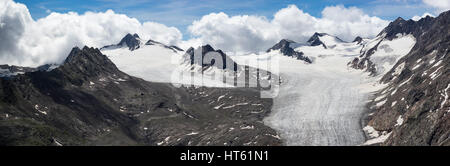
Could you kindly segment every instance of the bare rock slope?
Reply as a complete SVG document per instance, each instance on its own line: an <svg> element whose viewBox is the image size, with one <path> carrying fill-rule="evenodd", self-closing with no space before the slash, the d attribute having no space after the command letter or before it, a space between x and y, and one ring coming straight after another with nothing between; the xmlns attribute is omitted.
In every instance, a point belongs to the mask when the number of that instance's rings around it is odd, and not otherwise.
<svg viewBox="0 0 450 166"><path fill-rule="evenodd" d="M280 141L277 137L275 131L268 127L263 125L262 120L270 111L272 103L271 99L260 99L258 90L249 88L241 89L205 88L185 87L177 88L169 84L147 82L141 79L130 76L118 70L116 66L104 55L97 49L85 47L82 49L74 48L64 63L60 66L50 71L33 71L11 77L0 77L0 145L279 145ZM221 104L221 107L213 107Z"/></svg>
<svg viewBox="0 0 450 166"><path fill-rule="evenodd" d="M373 101L370 105L373 113L369 118L368 125L373 127L376 131L381 132L389 133L389 137L382 145L450 145L450 101L448 96L450 95L450 58L449 54L450 42L450 10L443 13L436 18L427 17L415 22L411 20L406 21L400 18L389 25L382 33L385 33L387 38L394 37L397 33L412 34L416 38L417 42L409 53L398 61L391 70L382 77L381 82L389 85L384 89L375 94L379 101Z"/></svg>

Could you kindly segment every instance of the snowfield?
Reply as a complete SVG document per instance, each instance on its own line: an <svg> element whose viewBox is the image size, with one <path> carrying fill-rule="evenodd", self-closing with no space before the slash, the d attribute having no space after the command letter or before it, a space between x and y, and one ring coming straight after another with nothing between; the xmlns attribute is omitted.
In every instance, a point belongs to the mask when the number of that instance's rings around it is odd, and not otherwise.
<svg viewBox="0 0 450 166"><path fill-rule="evenodd" d="M192 66L184 63L183 56L184 52L176 52L170 49L168 49L160 45L142 45L139 49L132 51L125 47L121 48L101 50L103 54L107 55L110 60L113 61L120 70L130 75L141 78L147 81L155 82L170 83L177 85L184 84L188 85L192 84L200 86L217 87L232 87L231 83L229 84L225 84L217 78L210 76L214 73L222 73L222 71L215 68L211 68L205 71L205 75L195 74L193 78L191 75L190 70ZM200 71L202 67L198 66L195 66L193 71Z"/></svg>
<svg viewBox="0 0 450 166"><path fill-rule="evenodd" d="M114 62L119 69L131 75L139 77L145 79L149 81L158 82L171 82L170 77L169 77L172 73L178 66L176 63L172 63L172 59L177 60L175 59L182 56L173 51L169 49L165 49L162 47L154 45L150 46L145 46L141 48L134 51L130 51L127 47L107 50L102 50L102 54L103 53L108 56L108 58Z"/></svg>
<svg viewBox="0 0 450 166"><path fill-rule="evenodd" d="M376 64L377 72L382 75L388 72L396 63L400 59L408 53L416 43L415 38L411 35L407 35L397 34L398 39L397 37L391 41L383 38L379 38L386 36L383 33L381 36L367 44L368 46L363 48L362 52L366 52L370 49L375 45L378 44L378 48L372 56L371 54L371 61Z"/></svg>

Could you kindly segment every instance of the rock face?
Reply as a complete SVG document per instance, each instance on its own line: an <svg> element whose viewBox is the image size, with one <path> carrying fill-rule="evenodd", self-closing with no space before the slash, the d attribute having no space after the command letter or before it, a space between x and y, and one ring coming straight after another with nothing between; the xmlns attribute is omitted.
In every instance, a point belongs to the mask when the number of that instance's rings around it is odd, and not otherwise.
<svg viewBox="0 0 450 166"><path fill-rule="evenodd" d="M397 37L396 35L399 33L411 34L415 37L417 38L421 35L425 33L431 26L434 19L429 16L427 16L418 21L408 20L407 21L400 17L396 19L396 20L392 22L382 31L377 35L379 36L385 34L385 38L389 40L391 40Z"/></svg>
<svg viewBox="0 0 450 166"><path fill-rule="evenodd" d="M292 47L293 44L297 44L294 41L286 39L282 39L279 43L276 44L265 52L270 52L274 50L279 50L283 55L293 57L299 59L297 60L302 60L308 63L312 63L312 60L306 56L305 57L303 52L299 52L295 51Z"/></svg>
<svg viewBox="0 0 450 166"><path fill-rule="evenodd" d="M450 10L441 14L436 18L427 17L415 22L411 20L406 21L400 18L391 23L381 34L386 34L386 38L395 38L396 33L412 33L416 38L417 42L410 52L396 63L394 67L382 77L381 82L388 85L386 88L375 94L376 99L369 105L374 114L368 117L368 125L372 127L379 132L389 133L389 138L381 145L450 145L450 102L449 98L450 92L450 30Z"/></svg>
<svg viewBox="0 0 450 166"><path fill-rule="evenodd" d="M280 141L274 130L260 123L270 111L272 100L259 98L259 91L251 88L236 88L232 89L183 87L177 88L169 84L151 83L138 78L132 77L122 72L104 55L98 49L85 47L82 49L74 48L63 64L52 70L28 72L10 78L0 78L0 145L280 145Z"/></svg>
<svg viewBox="0 0 450 166"><path fill-rule="evenodd" d="M211 67L215 65L215 59L208 60L204 57L209 53L218 53L215 55L219 55L223 63L221 69L226 69L234 71L238 71L238 67L240 66L229 57L221 50L220 49L216 50L211 46L207 44L196 49L192 48L192 47L187 50L185 56L184 54L185 61L189 62L192 65L196 64L205 68L207 68ZM196 51L200 54L201 51L201 56L195 57L195 56Z"/></svg>
<svg viewBox="0 0 450 166"><path fill-rule="evenodd" d="M307 42L310 43L311 46L316 46L321 45L325 48L327 48L325 44L321 41L319 37L321 37L328 34L324 33L319 33L315 32L313 35L313 36L310 37Z"/></svg>
<svg viewBox="0 0 450 166"><path fill-rule="evenodd" d="M141 43L140 38L137 34L131 35L132 34L127 34L118 44L118 45L123 46L127 46L131 51L135 50L139 48Z"/></svg>
<svg viewBox="0 0 450 166"><path fill-rule="evenodd" d="M218 49L217 50L208 44L197 48L198 49L189 48L183 56L183 64L189 66L188 72L198 72L204 76L206 75L211 76L211 72L208 71L214 71L214 75L218 74L218 76L222 75L224 78L220 81L226 82L234 86L254 87L261 90L266 90L271 88L269 87L264 87L260 85L267 85L280 81L278 76L274 73L253 67L248 64L240 64L236 63L233 59L226 55L222 50ZM215 59L220 59L223 63L222 65L217 63Z"/></svg>
<svg viewBox="0 0 450 166"><path fill-rule="evenodd" d="M358 36L352 41L355 42L358 44L359 44L364 40L359 36Z"/></svg>
<svg viewBox="0 0 450 166"><path fill-rule="evenodd" d="M124 36L118 44L115 44L102 47L101 49L112 49L126 47L131 51L133 51L140 48L142 43L140 38L137 34L131 35L129 32L125 37Z"/></svg>

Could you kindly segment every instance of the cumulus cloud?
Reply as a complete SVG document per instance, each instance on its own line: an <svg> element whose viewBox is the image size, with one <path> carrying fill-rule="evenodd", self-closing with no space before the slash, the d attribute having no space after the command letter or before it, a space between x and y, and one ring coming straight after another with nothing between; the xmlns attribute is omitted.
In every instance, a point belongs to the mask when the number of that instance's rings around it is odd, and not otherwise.
<svg viewBox="0 0 450 166"><path fill-rule="evenodd" d="M245 51L250 48L257 49L261 49L270 44L274 44L276 37L276 27L271 24L268 20L263 17L243 15L245 16L236 16L230 17L224 13L212 13L201 18L203 19L194 22L188 29L191 34L200 38L195 39L191 39L196 41L196 44L211 44L219 48L224 49L227 51Z"/></svg>
<svg viewBox="0 0 450 166"><path fill-rule="evenodd" d="M9 64L27 66L36 66L48 63L58 63L64 60L72 47L77 46L81 47L85 45L96 47L100 47L118 42L126 33L137 33L144 39L152 39L167 44L180 46L186 48L203 44L210 44L225 51L236 52L257 52L264 51L283 38L304 42L315 32L323 32L335 35L347 41L353 40L356 36L367 37L372 37L379 33L389 22L376 17L367 15L361 10L355 7L331 6L324 9L321 17L315 17L301 10L296 5L291 5L276 12L272 19L255 15L244 15L230 16L225 13L212 13L204 16L199 20L194 21L187 29L194 37L186 41L182 41L182 33L176 28L153 22L140 22L136 19L110 10L103 12L88 12L80 14L74 12L62 13L51 12L48 16L37 20L32 19L26 6L9 0L0 0L0 7L0 45L0 64Z"/></svg>
<svg viewBox="0 0 450 166"><path fill-rule="evenodd" d="M75 46L81 47L85 45L96 47L100 47L118 42L126 33L137 33L143 38L156 40L166 44L177 44L181 42L182 38L181 32L176 28L153 22L147 22L141 23L136 19L122 14L118 14L111 10L97 13L89 12L82 14L71 12L62 14L54 12L47 16L36 21L32 19L28 10L25 5L13 2L12 0L1 1L0 6L5 6L0 9L0 35L1 39L0 50L0 64L10 64L28 66L35 66L50 63L57 63L61 62L65 59L71 48Z"/></svg>
<svg viewBox="0 0 450 166"><path fill-rule="evenodd" d="M353 40L356 36L365 37L373 37L379 33L390 22L379 18L374 16L370 16L364 13L361 9L354 7L345 8L345 7L340 5L338 6L326 7L322 12L322 19L319 20L317 24L317 29L323 32L329 33L337 36L344 40L348 41Z"/></svg>
<svg viewBox="0 0 450 166"><path fill-rule="evenodd" d="M25 32L26 25L32 22L31 17L25 5L16 4L11 1L0 1L0 39L1 37L0 44L0 63L9 60L20 61L24 58L18 55L23 54L19 45L17 44L21 37Z"/></svg>
<svg viewBox="0 0 450 166"><path fill-rule="evenodd" d="M200 20L194 21L192 25L188 28L189 32L194 35L196 43L208 43L227 51L250 52L256 52L263 51L275 43L284 38L304 42L315 32L323 32L335 35L345 40L353 40L356 36L367 37L372 37L379 33L389 22L376 17L367 15L361 10L355 7L351 7L347 8L342 5L326 7L322 12L322 18L312 16L304 12L294 5L290 5L274 14L274 18L270 20L264 17L247 15L229 16L224 13L213 13L203 16Z"/></svg>
<svg viewBox="0 0 450 166"><path fill-rule="evenodd" d="M437 9L436 13L444 12L445 11L450 10L450 0L423 0L423 3L427 5Z"/></svg>

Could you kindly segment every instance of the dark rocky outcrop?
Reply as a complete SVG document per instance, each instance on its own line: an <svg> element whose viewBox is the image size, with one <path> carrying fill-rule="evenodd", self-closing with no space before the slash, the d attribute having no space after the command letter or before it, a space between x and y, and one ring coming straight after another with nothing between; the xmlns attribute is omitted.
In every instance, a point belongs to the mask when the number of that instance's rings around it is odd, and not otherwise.
<svg viewBox="0 0 450 166"><path fill-rule="evenodd" d="M141 43L140 38L137 34L131 35L129 32L125 37L124 36L118 44L115 44L102 47L101 49L113 49L117 48L126 47L130 50L133 51L140 48Z"/></svg>
<svg viewBox="0 0 450 166"><path fill-rule="evenodd" d="M376 76L377 74L376 64L375 64L370 60L371 56L372 55L377 51L379 44L383 41L381 40L373 47L364 52L362 51L359 53L362 54L358 57L355 57L352 61L347 64L349 66L356 69L363 70L370 73L370 76Z"/></svg>
<svg viewBox="0 0 450 166"><path fill-rule="evenodd" d="M415 37L418 38L418 37L426 32L426 29L429 29L433 21L435 19L429 16L427 16L417 21L411 20L404 20L404 19L400 17L396 19L396 20L392 22L377 35L380 36L384 34L386 35L385 38L389 40L391 40L395 38L398 33L405 34L411 34Z"/></svg>
<svg viewBox="0 0 450 166"><path fill-rule="evenodd" d="M141 43L140 41L140 37L136 34L130 35L132 34L127 34L118 44L118 45L123 46L127 46L131 51L135 50L139 48Z"/></svg>
<svg viewBox="0 0 450 166"><path fill-rule="evenodd" d="M327 48L326 44L321 41L319 37L322 37L326 35L330 36L332 35L330 35L326 33L321 33L315 32L308 40L307 42L312 46L316 46L321 45L325 48ZM332 36L334 38L338 41L341 42L345 42L339 38L335 36Z"/></svg>
<svg viewBox="0 0 450 166"><path fill-rule="evenodd" d="M204 62L207 61L209 60L205 60L205 56L209 53L217 53L220 57L224 65L220 65L222 69L226 69L234 71L238 70L239 65L235 62L229 57L221 50L220 49L216 50L211 46L208 44L200 47L196 49L192 48L192 47L187 50L185 56L185 60L190 62L189 63L192 65L196 64L201 66L205 68L208 68L213 66L217 66L219 65L215 64L215 59L212 59L208 62ZM201 56L195 57L195 53L198 51L199 55L201 49Z"/></svg>
<svg viewBox="0 0 450 166"><path fill-rule="evenodd" d="M313 35L313 36L310 37L307 42L312 46L316 46L321 45L325 48L327 48L325 44L321 41L319 37L321 37L328 34L324 33L319 33L315 32Z"/></svg>
<svg viewBox="0 0 450 166"><path fill-rule="evenodd" d="M269 52L275 50L279 50L283 55L293 57L299 59L297 60L302 60L308 63L312 63L312 60L306 56L305 57L303 52L301 52L295 51L292 47L293 44L297 44L294 41L286 39L282 39L279 43L276 44L265 52Z"/></svg>
<svg viewBox="0 0 450 166"><path fill-rule="evenodd" d="M271 85L280 82L280 78L276 74L250 66L249 64L240 64L236 63L233 59L226 55L222 50L218 49L214 49L211 45L207 44L197 48L198 49L189 48L183 56L184 60L184 64L190 65L190 72L200 72L201 74L205 74L204 70L205 71L212 68L216 68L223 71L223 81L235 86L254 87L264 90L270 90L270 86L266 88L260 85ZM223 64L218 64L215 59L220 59ZM201 66L201 71L198 71L197 66Z"/></svg>
<svg viewBox="0 0 450 166"><path fill-rule="evenodd" d="M75 47L62 65L52 70L27 72L23 74L8 78L0 78L0 145L280 145L280 140L276 138L276 132L260 122L270 111L272 100L259 98L259 90L250 88L236 88L232 89L183 87L177 88L170 84L152 83L128 75L122 72L104 55L96 48L85 47L81 49ZM244 105L236 105L243 102L250 104ZM250 103L259 104L253 107ZM230 109L225 106L236 106Z"/></svg>
<svg viewBox="0 0 450 166"><path fill-rule="evenodd" d="M355 41L358 45L359 44L364 40L359 36L358 36L353 40L353 44Z"/></svg>

